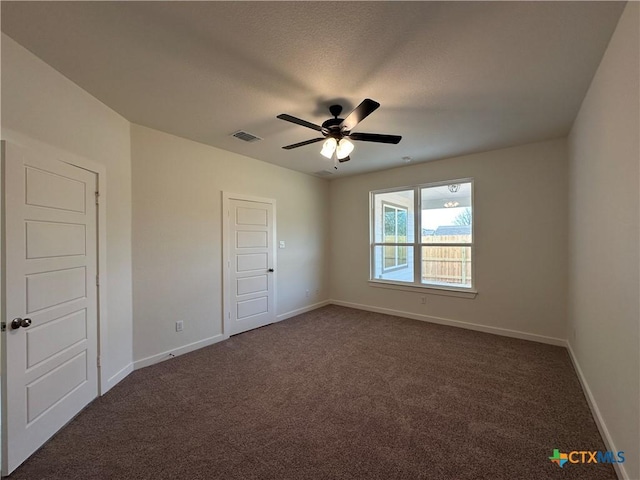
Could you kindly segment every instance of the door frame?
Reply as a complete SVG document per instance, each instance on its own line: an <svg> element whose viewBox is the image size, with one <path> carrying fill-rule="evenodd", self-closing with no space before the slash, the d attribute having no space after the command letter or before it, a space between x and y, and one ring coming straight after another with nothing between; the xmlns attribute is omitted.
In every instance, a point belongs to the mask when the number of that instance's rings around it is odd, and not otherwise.
<svg viewBox="0 0 640 480"><path fill-rule="evenodd" d="M273 212L273 230L274 240L271 248L271 252L274 266L277 267L276 228L277 223L276 200L271 198L262 197L231 193L226 191L222 191L222 269L223 273L222 278L223 285L222 292L223 296L222 315L222 332L225 338L229 338L230 326L230 316L232 303L230 299L230 266L228 237L229 231L229 210L231 200L238 200L271 204ZM277 322L277 276L278 270L276 267L273 276L273 302L274 316Z"/></svg>
<svg viewBox="0 0 640 480"><path fill-rule="evenodd" d="M110 389L109 380L105 366L109 362L106 354L108 345L107 328L108 315L107 302L107 193L107 170L105 166L96 162L53 146L12 130L3 128L1 145L3 156L6 143L10 143L96 174L96 184L99 194L96 215L97 232L96 239L98 287L97 296L97 351L98 397ZM5 168L3 159L0 169L0 211L2 215L2 235L0 235L0 265L4 273L4 256L6 255L4 241L4 196ZM7 322L5 302L0 310L0 318L1 322ZM0 280L0 291L3 298L6 294L5 278L3 276ZM1 404L3 418L6 413L4 406L6 402L6 393L2 392ZM2 468L5 461L4 446L2 446ZM1 356L0 357L0 370L4 367Z"/></svg>

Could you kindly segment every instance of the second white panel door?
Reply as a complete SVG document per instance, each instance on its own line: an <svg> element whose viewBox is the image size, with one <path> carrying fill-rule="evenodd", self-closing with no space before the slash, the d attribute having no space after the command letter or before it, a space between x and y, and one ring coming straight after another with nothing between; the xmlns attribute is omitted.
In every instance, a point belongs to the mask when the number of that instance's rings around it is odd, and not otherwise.
<svg viewBox="0 0 640 480"><path fill-rule="evenodd" d="M272 203L232 199L229 202L227 237L229 257L227 261L229 272L229 306L226 333L232 335L263 326L275 321L275 293L273 248L275 236L274 219L274 207Z"/></svg>

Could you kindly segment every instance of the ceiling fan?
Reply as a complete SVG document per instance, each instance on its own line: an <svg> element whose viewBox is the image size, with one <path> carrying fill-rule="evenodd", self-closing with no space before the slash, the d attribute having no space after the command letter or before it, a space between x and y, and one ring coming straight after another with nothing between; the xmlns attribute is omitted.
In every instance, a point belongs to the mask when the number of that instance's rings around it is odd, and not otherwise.
<svg viewBox="0 0 640 480"><path fill-rule="evenodd" d="M354 127L378 108L380 104L372 99L365 99L344 119L339 117L342 111L342 105L330 105L329 110L334 117L323 122L321 126L287 114L279 114L277 118L321 132L323 136L309 140L281 147L288 150L318 142L324 141L321 154L327 158L336 160L342 163L350 160L349 154L353 151L354 145L350 140L392 144L398 144L402 137L397 135L376 134L370 133L352 132Z"/></svg>

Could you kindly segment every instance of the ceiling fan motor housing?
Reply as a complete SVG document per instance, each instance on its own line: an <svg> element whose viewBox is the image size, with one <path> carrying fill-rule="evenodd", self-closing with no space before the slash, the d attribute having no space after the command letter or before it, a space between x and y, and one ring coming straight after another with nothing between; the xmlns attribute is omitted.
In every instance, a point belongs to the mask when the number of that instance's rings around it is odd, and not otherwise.
<svg viewBox="0 0 640 480"><path fill-rule="evenodd" d="M322 123L322 133L326 136L335 138L339 141L344 136L340 125L343 121L343 119L335 117L337 118L330 119Z"/></svg>

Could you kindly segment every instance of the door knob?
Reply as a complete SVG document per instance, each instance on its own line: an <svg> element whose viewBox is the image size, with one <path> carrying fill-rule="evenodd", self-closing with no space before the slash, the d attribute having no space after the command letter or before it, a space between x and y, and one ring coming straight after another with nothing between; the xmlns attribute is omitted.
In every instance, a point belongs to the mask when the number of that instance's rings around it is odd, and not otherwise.
<svg viewBox="0 0 640 480"><path fill-rule="evenodd" d="M269 268L268 271L269 272L274 272L274 269L273 268Z"/></svg>
<svg viewBox="0 0 640 480"><path fill-rule="evenodd" d="M13 329L17 329L21 327L25 328L30 326L32 322L33 321L29 318L23 318L25 319L20 318L16 318L12 320L11 324L11 328Z"/></svg>

